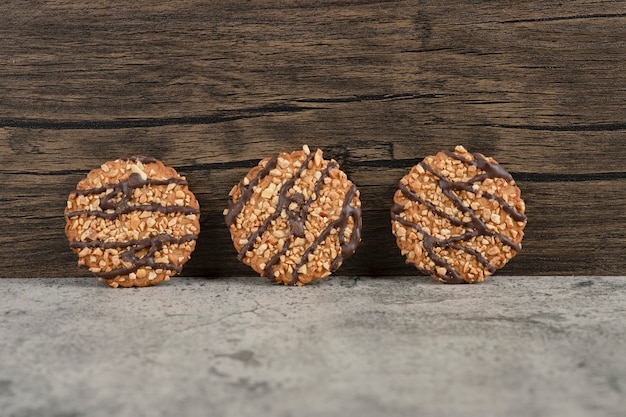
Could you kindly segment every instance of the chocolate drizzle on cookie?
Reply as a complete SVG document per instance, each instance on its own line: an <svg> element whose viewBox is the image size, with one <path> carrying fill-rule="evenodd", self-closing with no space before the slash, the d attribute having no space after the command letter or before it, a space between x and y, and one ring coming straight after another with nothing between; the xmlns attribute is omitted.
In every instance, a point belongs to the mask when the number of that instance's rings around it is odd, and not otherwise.
<svg viewBox="0 0 626 417"><path fill-rule="evenodd" d="M448 156L469 165L473 165L483 172L465 182L453 182L423 161L419 165L438 179L438 185L442 192L454 205L460 212L471 219L466 222L439 209L432 203L424 199L400 182L399 189L407 199L424 205L434 215L444 218L454 225L465 228L466 232L460 235L442 239L434 237L418 224L407 220L399 215L405 211L404 206L395 203L391 210L392 219L406 226L414 229L423 236L423 246L429 257L436 266L446 269L446 274L442 274L435 270L428 270L417 268L430 275L435 275L445 282L450 283L465 283L460 273L455 269L442 257L436 253L436 248L449 248L462 251L476 258L489 272L493 273L496 269L483 254L460 243L479 236L494 237L517 252L521 250L521 246L506 236L490 229L471 207L466 206L456 192L463 191L491 200L497 201L501 208L515 221L522 222L526 220L526 216L513 207L501 197L478 189L475 185L487 179L503 178L508 181L513 181L511 175L498 164L489 161L479 153L473 153L474 160L469 160L453 152L443 151Z"/></svg>
<svg viewBox="0 0 626 417"><path fill-rule="evenodd" d="M260 169L255 177L246 184L242 180L239 185L241 191L241 195L238 201L236 203L229 199L228 206L228 212L225 216L225 223L230 227L234 222L236 218L250 200L254 192L254 188L258 183L261 180L271 172L276 167L277 163L278 157L273 157L267 161L264 167Z"/></svg>
<svg viewBox="0 0 626 417"><path fill-rule="evenodd" d="M70 242L70 247L79 249L86 248L99 248L103 249L124 248L129 248L122 253L120 257L123 262L131 264L130 266L120 268L105 272L96 272L95 275L105 280L129 274L136 271L142 267L149 267L154 270L157 269L166 269L175 271L178 273L182 271L182 266L172 263L160 263L155 261L155 256L157 252L161 250L165 244L180 244L197 240L198 234L189 234L179 238L175 238L167 234L160 234L139 240L133 239L123 242L107 242L99 240L87 241L74 241Z"/></svg>
<svg viewBox="0 0 626 417"><path fill-rule="evenodd" d="M289 180L284 182L279 191L277 204L274 213L267 217L259 227L253 232L239 250L238 257L241 261L245 257L247 252L253 249L258 238L266 232L273 221L280 217L282 212L286 212L289 229L289 234L280 250L271 257L265 264L262 275L277 282L278 278L274 272L274 267L288 251L295 238L304 238L306 234L306 224L311 204L319 197L321 188L332 169L339 167L335 161L330 161L321 173L314 186L313 190L308 199L300 192L290 193L296 182L302 175L315 155L309 153L300 167ZM352 206L352 201L357 193L357 187L353 184L345 196L341 212L338 218L328 224L305 250L302 257L294 268L290 284L295 285L298 281L299 269L308 262L309 255L313 253L317 247L327 239L333 229L337 229L341 248L341 253L331 262L331 272L337 269L343 261L354 253L360 242L361 236L361 208ZM247 185L240 181L241 197L235 202L229 201L229 209L225 219L229 227L234 224L236 218L250 200L253 194L253 188L276 167L278 157L272 157L266 164ZM345 231L349 224L349 218L353 219L354 224L352 234L348 240L345 236Z"/></svg>
<svg viewBox="0 0 626 417"><path fill-rule="evenodd" d="M99 208L102 210L79 210L66 213L66 218L74 217L82 215L92 216L104 218L110 220L116 219L119 215L129 213L133 211L149 211L165 213L199 214L199 210L191 207L179 206L166 206L159 204L137 205L128 205L133 195L134 189L143 187L149 185L167 185L171 184L184 185L188 185L187 181L181 178L171 178L163 180L149 179L143 179L139 173L132 173L125 181L96 188L81 190L74 190L72 193L76 195L96 195L104 193L106 194L100 198Z"/></svg>
<svg viewBox="0 0 626 417"><path fill-rule="evenodd" d="M118 160L136 162L141 162L142 164L155 163L159 162L158 160L152 157L143 156L137 155L132 155L134 156L123 157Z"/></svg>
<svg viewBox="0 0 626 417"><path fill-rule="evenodd" d="M275 211L272 215L268 216L259 228L250 235L248 242L241 247L238 257L240 260L244 258L247 251L251 250L255 243L257 238L261 236L269 227L272 221L279 217L285 205L290 206L292 196L287 195L288 191L292 188L296 181L307 168L308 164L313 158L312 152L307 157L293 177L284 183L279 192L279 200ZM241 197L234 206L237 209L241 203L241 209L248 203L253 193L253 187L265 176L270 172L265 169L271 163L275 166L278 157L274 157L268 161L265 168L261 170L253 180L246 186L242 190ZM227 225L230 227L234 218L227 217ZM229 217L230 211L227 215Z"/></svg>
<svg viewBox="0 0 626 417"><path fill-rule="evenodd" d="M174 205L163 205L158 203L148 204L131 204L135 189L150 186L188 185L187 181L183 178L150 179L141 169L130 174L126 180L95 188L74 190L70 195L81 196L100 196L99 200L98 209L68 211L64 216L68 219L83 216L91 216L113 221L122 215L137 211L157 212L167 214L200 214L199 210L193 207ZM165 245L177 245L197 240L198 234L188 234L177 238L165 233L161 233L141 239L131 239L126 241L84 240L78 240L70 241L70 247L76 249L92 248L111 249L126 249L119 255L124 267L105 271L94 272L95 275L105 280L112 280L117 277L127 275L143 267L148 267L154 270L159 269L171 270L178 273L182 270L182 266L169 262L156 262L155 258L158 252L162 250ZM142 156L131 156L119 160L146 164L159 162L156 159Z"/></svg>
<svg viewBox="0 0 626 417"><path fill-rule="evenodd" d="M308 260L308 256L313 253L318 246L327 239L333 229L338 229L339 242L341 249L341 253L332 261L330 270L334 271L339 268L345 259L353 255L361 241L361 211L360 207L351 206L351 203L357 192L357 187L353 184L346 194L343 203L341 212L339 217L327 225L325 229L320 232L316 239L305 251L300 261L294 269L291 285L295 285L298 280L298 271ZM349 223L351 217L354 223L353 229L349 239L347 241L344 233Z"/></svg>

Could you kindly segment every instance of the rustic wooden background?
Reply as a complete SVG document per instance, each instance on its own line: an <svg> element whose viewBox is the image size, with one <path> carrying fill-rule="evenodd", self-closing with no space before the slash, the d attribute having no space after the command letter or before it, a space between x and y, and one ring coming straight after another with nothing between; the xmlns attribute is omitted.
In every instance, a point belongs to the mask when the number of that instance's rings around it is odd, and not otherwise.
<svg viewBox="0 0 626 417"><path fill-rule="evenodd" d="M202 206L202 230L198 248L183 274L197 276L252 275L252 271L238 262L221 215L230 187L264 156L300 148L302 144L323 149L327 157L336 158L361 190L364 210L364 236L361 248L339 271L345 275L418 274L403 262L390 231L389 208L398 179L424 156L461 144L494 157L516 176L527 204L528 224L523 250L500 274L623 274L625 269L626 223L626 4L622 2L582 1L553 2L539 1L268 1L264 0L87 2L29 1L0 2L0 211L0 277L89 275L78 267L65 239L63 211L67 195L87 171L121 155L140 154L155 156L186 174Z"/></svg>

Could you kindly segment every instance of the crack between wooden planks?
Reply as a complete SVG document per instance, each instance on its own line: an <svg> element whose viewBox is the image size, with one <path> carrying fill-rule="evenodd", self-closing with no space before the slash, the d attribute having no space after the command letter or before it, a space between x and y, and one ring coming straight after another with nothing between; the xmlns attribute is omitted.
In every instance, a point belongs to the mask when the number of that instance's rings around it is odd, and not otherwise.
<svg viewBox="0 0 626 417"><path fill-rule="evenodd" d="M556 21L579 20L587 19L610 18L621 18L626 17L626 13L598 13L594 14L589 14L566 16L545 17L541 18L517 19L509 20L498 22L502 24L527 23L532 23L551 22Z"/></svg>
<svg viewBox="0 0 626 417"><path fill-rule="evenodd" d="M626 178L626 172L615 172L593 173L571 174L536 173L520 173L510 172L516 181L527 182L545 183L548 182L579 182L602 181L621 180Z"/></svg>
<svg viewBox="0 0 626 417"><path fill-rule="evenodd" d="M0 118L0 128L14 128L60 130L108 130L142 128L183 125L202 125L222 123L283 113L287 114L303 112L313 110L322 110L327 108L317 106L313 107L303 106L296 104L286 103L284 104L273 104L252 108L218 111L210 115L151 118L127 118L108 120L57 120L6 118ZM450 94L389 93L384 94L359 95L340 97L318 97L294 99L290 101L296 103L351 103L373 101L411 100L443 97Z"/></svg>
<svg viewBox="0 0 626 417"><path fill-rule="evenodd" d="M278 113L296 113L310 110L319 109L319 107L306 107L290 104L273 104L254 108L221 111L210 115L154 118L129 118L110 120L84 120L80 121L58 120L28 119L0 119L0 127L59 130L106 130L155 127L177 125L200 125L221 123L244 119L256 118Z"/></svg>
<svg viewBox="0 0 626 417"><path fill-rule="evenodd" d="M223 170L243 168L252 168L259 163L260 159L251 159L247 160L241 160L226 162L204 163L189 165L179 165L173 167L180 172L204 171L213 170ZM81 169L69 170L32 171L0 170L0 174L7 175L22 175L45 176L55 176L78 175L80 174L85 175L91 170L87 169Z"/></svg>
<svg viewBox="0 0 626 417"><path fill-rule="evenodd" d="M626 123L600 123L596 124L572 125L522 125L500 124L480 124L472 125L470 126L491 127L507 129L532 130L541 131L569 131L573 132L584 131L617 131L626 130Z"/></svg>
<svg viewBox="0 0 626 417"><path fill-rule="evenodd" d="M626 172L607 172L585 173L565 173L561 174L555 173L510 172L517 181L540 182L573 182L602 181L626 179ZM345 165L355 168L360 167L408 169L422 161L422 157L406 159L377 160L355 161L347 161Z"/></svg>
<svg viewBox="0 0 626 417"><path fill-rule="evenodd" d="M446 94L429 94L407 93L390 93L386 94L359 95L339 97L317 97L294 99L293 102L304 103L348 103L372 101L408 100L430 98L436 98L446 96Z"/></svg>
<svg viewBox="0 0 626 417"><path fill-rule="evenodd" d="M569 173L547 173L525 172L510 172L516 181L541 183L554 182L581 182L621 180L626 179L626 172ZM362 167L369 168L404 169L409 169L420 162L424 158L412 158L410 159L370 160L362 161L348 161L344 162L345 166L353 169ZM194 165L180 165L174 167L180 172L187 172L251 168L257 165L259 161L258 159L236 161L200 164ZM0 171L4 175L62 176L70 174L86 174L88 170L31 171L19 171L11 170L9 171Z"/></svg>

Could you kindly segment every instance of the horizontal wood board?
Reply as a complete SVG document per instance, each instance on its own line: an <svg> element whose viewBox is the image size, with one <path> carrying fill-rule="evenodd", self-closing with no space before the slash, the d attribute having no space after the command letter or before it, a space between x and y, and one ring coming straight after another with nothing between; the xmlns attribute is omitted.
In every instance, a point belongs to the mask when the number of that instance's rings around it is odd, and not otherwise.
<svg viewBox="0 0 626 417"><path fill-rule="evenodd" d="M299 148L305 143L337 161L361 190L364 210L363 243L339 272L348 275L416 275L415 269L404 264L390 230L389 208L398 179L423 157L460 144L493 157L514 174L522 190L529 218L523 250L501 273L517 275L623 275L626 265L626 73L622 59L626 56L626 6L620 2L516 2L358 1L354 2L234 1L108 2L15 1L0 4L0 160L0 211L1 277L78 276L88 273L78 267L64 235L63 209L68 194L89 170L121 155L142 154L157 157L186 175L200 202L202 230L197 249L183 274L197 276L252 275L252 271L238 262L222 217L230 188L262 157Z"/></svg>

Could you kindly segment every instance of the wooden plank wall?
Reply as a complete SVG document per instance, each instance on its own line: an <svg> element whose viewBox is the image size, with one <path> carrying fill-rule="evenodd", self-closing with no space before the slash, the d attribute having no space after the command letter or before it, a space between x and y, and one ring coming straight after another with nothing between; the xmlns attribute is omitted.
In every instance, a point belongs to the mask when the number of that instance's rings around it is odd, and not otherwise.
<svg viewBox="0 0 626 417"><path fill-rule="evenodd" d="M159 1L93 2L38 1L0 2L0 190L0 277L89 275L77 267L64 235L63 209L68 194L87 171L121 155L142 154L154 156L185 173L202 206L202 230L198 248L184 273L195 276L252 275L252 271L237 262L222 215L230 188L262 157L299 148L304 144L323 149L327 157L336 158L361 190L364 210L364 239L356 255L344 264L341 275L408 275L418 273L402 261L389 228L389 207L398 179L423 157L459 144L494 157L517 178L527 204L529 221L523 251L500 274L623 274L625 269L626 199L626 5L622 2L582 1L555 2L429 1Z"/></svg>

